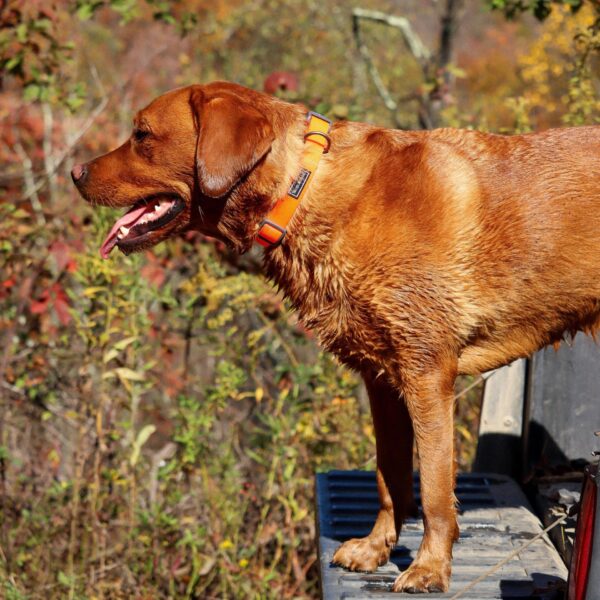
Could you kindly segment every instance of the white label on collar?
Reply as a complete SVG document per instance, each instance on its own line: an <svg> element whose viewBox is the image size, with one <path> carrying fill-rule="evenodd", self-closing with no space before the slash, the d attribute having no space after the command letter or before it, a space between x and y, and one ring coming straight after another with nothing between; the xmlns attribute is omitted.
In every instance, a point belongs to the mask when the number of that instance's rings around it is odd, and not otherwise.
<svg viewBox="0 0 600 600"><path fill-rule="evenodd" d="M302 168L298 176L291 186L288 192L289 195L297 199L300 195L311 173L308 169Z"/></svg>

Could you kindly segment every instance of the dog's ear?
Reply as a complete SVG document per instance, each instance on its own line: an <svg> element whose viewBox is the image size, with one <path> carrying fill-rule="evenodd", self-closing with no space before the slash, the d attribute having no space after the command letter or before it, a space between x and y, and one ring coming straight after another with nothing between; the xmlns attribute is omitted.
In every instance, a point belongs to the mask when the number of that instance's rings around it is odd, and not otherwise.
<svg viewBox="0 0 600 600"><path fill-rule="evenodd" d="M249 102L229 94L206 98L201 89L197 88L191 92L190 102L196 121L198 132L196 155L196 164L200 189L204 195L215 198L221 197L228 193L240 179L250 171L268 152L274 139L273 129L267 117Z"/></svg>

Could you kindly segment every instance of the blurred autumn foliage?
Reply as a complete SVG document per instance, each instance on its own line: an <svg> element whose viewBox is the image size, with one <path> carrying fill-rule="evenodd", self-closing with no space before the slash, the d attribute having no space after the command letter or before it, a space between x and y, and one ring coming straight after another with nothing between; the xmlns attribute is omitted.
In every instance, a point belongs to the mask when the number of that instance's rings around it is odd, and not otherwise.
<svg viewBox="0 0 600 600"><path fill-rule="evenodd" d="M470 127L506 133L598 121L598 1L426 0L362 0L361 9L405 17L409 28L402 30L378 20L361 19L360 40L368 50L371 68L357 45L351 6L342 0L193 0L182 2L167 0L0 1L0 535L0 597L12 600L44 598L308 598L317 596L316 558L312 479L317 469L374 467L374 442L366 398L355 376L324 355L260 273L260 250L239 258L215 241L192 233L140 255L101 261L96 250L114 215L85 206L70 183L69 168L115 146L129 135L132 114L161 91L195 82L228 79L296 101L334 117L417 128L427 107L440 125ZM456 402L459 467L468 469L473 456L478 417L479 387ZM420 61L411 50L410 40L421 42L428 58ZM463 379L456 393L473 383ZM381 78L375 87L373 66Z"/></svg>

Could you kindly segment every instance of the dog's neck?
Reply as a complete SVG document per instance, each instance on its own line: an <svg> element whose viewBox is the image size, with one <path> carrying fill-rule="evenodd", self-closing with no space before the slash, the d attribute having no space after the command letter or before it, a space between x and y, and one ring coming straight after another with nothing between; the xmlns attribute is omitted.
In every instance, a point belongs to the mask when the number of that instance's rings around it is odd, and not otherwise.
<svg viewBox="0 0 600 600"><path fill-rule="evenodd" d="M281 288L309 327L319 328L315 323L321 319L323 307L337 305L346 297L344 289L352 273L353 257L348 254L354 246L347 243L349 235L358 224L354 220L362 211L355 204L370 172L370 168L354 169L354 165L365 164L361 143L375 128L361 124L344 122L335 124L331 133L331 150L320 161L305 195L289 223L286 236L278 247L264 249L264 266L266 275ZM253 244L262 222L299 173L306 129L305 111L295 110L295 114L287 115L288 121L281 120L282 128L269 157L252 176L238 186L227 200L219 222L219 234L239 252L246 252Z"/></svg>
<svg viewBox="0 0 600 600"><path fill-rule="evenodd" d="M261 224L256 240L258 244L266 248L273 248L279 245L285 237L288 226L296 211L310 187L322 156L330 151L331 139L329 135L331 127L331 121L322 115L311 111L307 115L306 131L303 136L304 143L298 172L287 191L275 204Z"/></svg>
<svg viewBox="0 0 600 600"><path fill-rule="evenodd" d="M341 179L339 173L346 172L348 164L361 159L356 149L356 139L364 135L363 126L349 123L335 124L331 134L331 151L321 159L307 192L289 224L287 233L279 247L266 249L264 253L265 274L281 288L297 310L306 326L317 328L324 308L343 302L346 295L344 291L348 278L352 277L353 259L345 250L347 238L354 224L350 221L353 199L358 196L357 190L365 183L361 180Z"/></svg>
<svg viewBox="0 0 600 600"><path fill-rule="evenodd" d="M207 233L221 239L240 254L247 252L254 244L262 223L279 199L287 193L291 183L298 175L304 143L303 138L306 128L306 111L300 106L272 99L272 124L275 134L275 141L267 157L246 177L239 182L228 196L209 205L214 209L215 216L207 221L215 222L215 230Z"/></svg>

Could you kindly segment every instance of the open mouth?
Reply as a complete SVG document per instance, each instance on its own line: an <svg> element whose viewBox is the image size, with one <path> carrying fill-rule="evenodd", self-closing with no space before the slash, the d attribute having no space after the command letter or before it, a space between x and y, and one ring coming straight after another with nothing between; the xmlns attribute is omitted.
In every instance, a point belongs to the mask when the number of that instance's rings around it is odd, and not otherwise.
<svg viewBox="0 0 600 600"><path fill-rule="evenodd" d="M178 196L157 195L152 197L141 200L132 206L113 226L103 242L100 251L102 258L106 259L114 247L118 246L121 251L127 254L151 239L153 233L163 228L173 221L186 207L184 200Z"/></svg>

